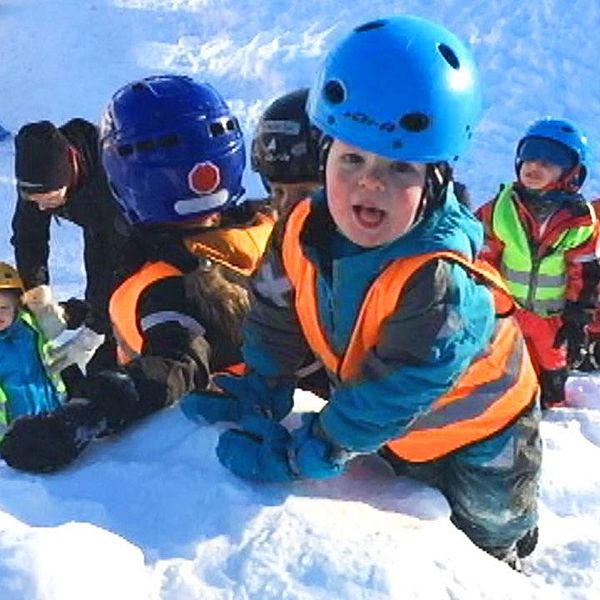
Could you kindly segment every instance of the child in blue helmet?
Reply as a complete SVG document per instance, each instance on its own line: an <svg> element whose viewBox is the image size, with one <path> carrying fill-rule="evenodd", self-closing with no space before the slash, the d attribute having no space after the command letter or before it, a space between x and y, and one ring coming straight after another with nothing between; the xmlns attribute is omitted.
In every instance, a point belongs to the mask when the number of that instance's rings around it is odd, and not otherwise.
<svg viewBox="0 0 600 600"><path fill-rule="evenodd" d="M486 240L482 256L500 270L519 307L516 315L528 343L533 361L540 378L542 407L546 408L564 403L568 369L579 366L585 356L587 341L586 326L592 319L596 304L600 270L598 247L598 230L593 208L578 192L586 177L587 139L575 124L563 119L544 118L532 124L517 145L515 164L517 179L513 184L503 185L495 198L479 209L478 214L485 226Z"/></svg>
<svg viewBox="0 0 600 600"><path fill-rule="evenodd" d="M287 481L330 478L342 473L353 454L380 452L399 473L417 477L440 487L451 505L453 522L478 546L510 564L533 549L540 458L538 385L517 323L506 316L515 304L495 271L473 261L483 239L481 226L454 195L451 163L465 149L479 115L479 91L473 58L459 39L440 26L417 17L397 16L358 26L331 51L309 95L309 118L322 131L321 154L325 171L325 189L302 201L276 227L271 247L253 283L254 299L244 330L243 354L251 375L218 381L226 393L217 397L197 392L182 401L186 413L209 421L238 420L239 428L223 432L217 450L219 461L238 476L259 481ZM287 412L272 395L257 393L256 380L290 379L307 346L321 358L328 372L333 392L321 412L304 414L300 428L290 432L277 421Z"/></svg>
<svg viewBox="0 0 600 600"><path fill-rule="evenodd" d="M238 121L216 89L183 76L164 75L133 82L115 93L104 114L100 132L102 161L113 193L132 227L131 246L127 250L121 282L109 301L109 313L118 344L119 368L95 373L83 382L78 397L57 411L23 418L10 425L1 447L2 458L13 468L35 472L55 471L73 462L95 437L119 433L142 418L176 402L184 394L196 389L205 390L212 372L236 368L241 361L241 323L248 309L248 280L264 250L274 220L239 202L244 192L241 182L245 163L245 147ZM291 387L280 387L280 393L291 402Z"/></svg>
<svg viewBox="0 0 600 600"><path fill-rule="evenodd" d="M36 317L22 305L23 284L15 268L6 263L0 261L0 440L10 423L22 416L54 411L59 408L65 400L65 390L64 385L58 374L52 375L47 367L50 347L48 340L41 330Z"/></svg>

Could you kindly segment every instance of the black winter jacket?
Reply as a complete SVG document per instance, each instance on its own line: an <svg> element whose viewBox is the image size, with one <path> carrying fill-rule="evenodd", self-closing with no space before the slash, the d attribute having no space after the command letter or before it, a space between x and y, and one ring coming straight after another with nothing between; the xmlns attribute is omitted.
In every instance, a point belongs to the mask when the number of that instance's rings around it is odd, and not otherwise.
<svg viewBox="0 0 600 600"><path fill-rule="evenodd" d="M134 402L128 401L126 390L113 389L104 373L89 379L85 395L104 408L111 421L119 421L122 427L165 406L169 406L194 389L205 389L211 373L222 371L227 367L241 362L241 328L248 306L248 277L204 257L192 255L185 246L180 233L141 231L133 230L126 253L126 262L134 272L145 262L163 261L177 267L183 274L158 280L145 289L137 301L136 318L144 338L141 354L119 369L133 385L137 396ZM230 225L243 227L249 215L237 215Z"/></svg>
<svg viewBox="0 0 600 600"><path fill-rule="evenodd" d="M13 235L11 241L15 250L16 264L26 289L49 283L48 261L50 249L50 227L52 218L63 218L81 227L84 239L84 260L87 279L86 283L85 298L90 305L90 314L86 320L87 325L98 332L105 333L110 330L107 310L108 300L114 286L114 274L119 258L120 250L127 236L127 226L110 191L100 159L97 127L86 120L75 118L59 128L76 151L79 170L78 181L68 189L66 203L57 209L44 211L40 210L35 203L25 200L17 189L18 199L12 222Z"/></svg>

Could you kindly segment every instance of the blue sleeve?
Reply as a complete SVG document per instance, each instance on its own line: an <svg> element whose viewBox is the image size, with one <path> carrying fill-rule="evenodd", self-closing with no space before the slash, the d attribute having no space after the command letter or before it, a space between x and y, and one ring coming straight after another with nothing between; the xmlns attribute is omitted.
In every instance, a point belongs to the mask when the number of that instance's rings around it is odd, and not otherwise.
<svg viewBox="0 0 600 600"><path fill-rule="evenodd" d="M402 300L395 315L387 321L380 337L380 342L366 357L357 378L338 386L321 414L321 424L327 435L341 447L358 452L372 452L388 441L401 436L416 417L428 411L434 402L450 390L475 357L486 349L494 329L495 317L492 295L486 287L473 281L459 265L447 266L448 277L439 301L426 304L420 311L415 309L406 316L406 304ZM418 355L409 356L406 329L409 324L414 345L420 348ZM430 336L426 353L415 333L428 331ZM439 323L433 332L428 324L432 321ZM398 348L394 350L394 340L398 341Z"/></svg>

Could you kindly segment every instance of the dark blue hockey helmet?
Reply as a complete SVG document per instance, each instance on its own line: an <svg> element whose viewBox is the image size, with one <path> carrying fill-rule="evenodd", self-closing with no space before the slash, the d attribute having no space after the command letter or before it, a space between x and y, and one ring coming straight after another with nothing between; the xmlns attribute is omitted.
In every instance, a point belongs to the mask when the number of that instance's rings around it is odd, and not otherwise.
<svg viewBox="0 0 600 600"><path fill-rule="evenodd" d="M114 94L102 117L100 132L102 161L113 193L129 220L134 224L168 224L188 221L205 214L224 211L245 192L241 184L245 163L245 152L243 138L238 121L218 92L209 83L197 83L188 77L175 75L149 77L126 85Z"/></svg>

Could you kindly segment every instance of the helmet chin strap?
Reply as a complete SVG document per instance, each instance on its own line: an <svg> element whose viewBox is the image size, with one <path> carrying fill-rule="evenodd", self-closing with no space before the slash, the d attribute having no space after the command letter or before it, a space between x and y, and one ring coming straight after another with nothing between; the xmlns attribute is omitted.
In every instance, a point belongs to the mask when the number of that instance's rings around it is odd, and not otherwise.
<svg viewBox="0 0 600 600"><path fill-rule="evenodd" d="M448 185L452 180L452 169L445 163L429 163L426 165L425 182L422 191L420 203L412 223L407 232L411 230L430 214L441 202Z"/></svg>
<svg viewBox="0 0 600 600"><path fill-rule="evenodd" d="M556 184L555 189L562 191L571 192L575 192L579 190L578 180L580 173L580 165L577 164L565 173L559 180Z"/></svg>

